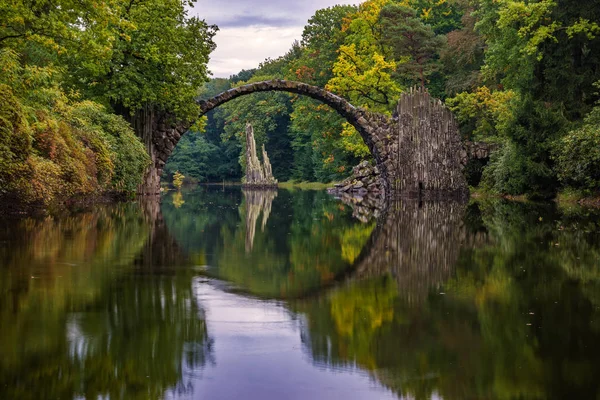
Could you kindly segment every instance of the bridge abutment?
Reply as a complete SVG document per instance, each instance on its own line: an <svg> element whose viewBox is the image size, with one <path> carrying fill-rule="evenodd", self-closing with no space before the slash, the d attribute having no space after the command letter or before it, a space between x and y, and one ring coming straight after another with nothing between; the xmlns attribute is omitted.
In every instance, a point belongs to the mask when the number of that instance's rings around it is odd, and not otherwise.
<svg viewBox="0 0 600 400"><path fill-rule="evenodd" d="M142 183L138 187L138 194L147 195L155 195L160 193L160 181L163 169L167 161L182 135L186 132L191 124L176 120L172 114L157 111L149 107L135 114L131 119L132 125L136 133L142 140L150 157L151 161L144 175Z"/></svg>
<svg viewBox="0 0 600 400"><path fill-rule="evenodd" d="M469 195L468 187L461 162L462 144L457 123L450 110L446 108L440 100L432 98L426 90L416 89L402 95L397 107L394 122L390 128L392 142L388 144L391 156L388 160L388 170L391 192L402 197L422 198L427 200L466 199Z"/></svg>

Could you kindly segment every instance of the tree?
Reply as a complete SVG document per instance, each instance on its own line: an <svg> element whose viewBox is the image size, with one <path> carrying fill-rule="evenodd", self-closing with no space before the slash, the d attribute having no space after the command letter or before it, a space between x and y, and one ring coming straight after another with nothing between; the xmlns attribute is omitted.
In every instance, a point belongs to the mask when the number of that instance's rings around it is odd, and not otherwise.
<svg viewBox="0 0 600 400"><path fill-rule="evenodd" d="M475 26L476 20L471 14L473 10L467 10L462 19L462 27L446 34L447 44L444 49L440 52L440 60L443 66L443 71L446 78L445 89L446 96L453 96L464 91L474 91L480 82L480 70L484 62L484 58L485 42L482 36L475 32Z"/></svg>
<svg viewBox="0 0 600 400"><path fill-rule="evenodd" d="M195 0L147 0L139 1L120 2L115 11L123 23L115 37L110 60L100 68L89 68L81 70L78 77L86 87L92 87L92 94L109 101L118 109L131 113L150 105L155 108L173 113L180 119L195 119L198 110L194 100L197 90L207 79L208 55L216 47L212 39L218 29L195 17L189 17L185 6L192 6ZM74 58L74 62L80 61Z"/></svg>
<svg viewBox="0 0 600 400"><path fill-rule="evenodd" d="M178 171L176 171L173 177L173 185L179 190L180 190L183 184L185 177L185 176Z"/></svg>
<svg viewBox="0 0 600 400"><path fill-rule="evenodd" d="M291 122L289 132L292 138L291 144L294 151L293 178L299 180L312 181L316 180L323 181L338 180L346 176L350 168L356 161L355 157L347 152L339 145L344 121L335 111L317 101L303 97L294 97L292 103ZM338 47L343 44L346 34L342 29L349 14L357 11L356 6L334 6L334 7L318 10L305 27L302 38L302 53L292 64L290 78L296 80L323 87L333 78L333 67L338 57Z"/></svg>
<svg viewBox="0 0 600 400"><path fill-rule="evenodd" d="M558 176L561 182L573 189L586 191L588 195L596 195L600 187L600 106L596 106L592 111L585 119L583 124L579 127L571 131L557 142L556 148L554 152L557 163Z"/></svg>
<svg viewBox="0 0 600 400"><path fill-rule="evenodd" d="M590 111L598 97L592 84L600 78L598 69L600 46L600 28L596 22L600 17L600 12L593 1L564 1L559 4L552 0L542 0L529 2L481 0L475 4L475 29L485 41L485 62L481 70L481 79L486 86L494 91L512 92L515 106L508 123L503 126L503 145L493 157L484 178L486 185L501 193L522 194L539 197L552 197L559 188L555 159L552 155L555 143L569 131L573 122L579 120Z"/></svg>
<svg viewBox="0 0 600 400"><path fill-rule="evenodd" d="M396 2L396 4L413 8L417 13L421 20L432 28L436 35L446 35L462 27L461 20L465 14L465 10L470 6L471 0L409 0L405 1Z"/></svg>
<svg viewBox="0 0 600 400"><path fill-rule="evenodd" d="M390 0L370 0L361 4L358 10L345 18L342 30L345 34L344 44L340 45L338 52L338 57L333 67L333 76L326 85L326 89L345 97L355 105L374 111L389 113L395 106L401 91L399 84L392 78L397 66L388 46L382 43L382 26L378 23L381 10ZM369 152L356 130L349 123L344 123L339 138L345 142L346 151L360 158L369 157Z"/></svg>
<svg viewBox="0 0 600 400"><path fill-rule="evenodd" d="M445 44L444 36L436 35L431 26L425 24L413 8L395 4L388 4L382 9L380 14L382 30L382 43L391 48L395 59L404 61L398 64L396 71L406 86L411 86L418 82L424 89L430 76L439 69L439 54Z"/></svg>
<svg viewBox="0 0 600 400"><path fill-rule="evenodd" d="M355 6L343 5L338 5L333 7L317 10L309 20L303 31L301 43L303 47L303 52L301 57L295 62L294 69L294 79L322 87L333 77L332 70L338 55L338 49L343 43L346 35L342 28L348 15L358 10Z"/></svg>
<svg viewBox="0 0 600 400"><path fill-rule="evenodd" d="M369 108L374 111L390 111L395 105L401 89L392 77L397 65L388 47L381 42L382 32L382 26L378 23L381 10L390 0L370 0L361 4L358 11L348 16L342 28L346 35L344 43L338 50L338 58L333 67L334 76L327 84L326 88L349 99L353 104Z"/></svg>
<svg viewBox="0 0 600 400"><path fill-rule="evenodd" d="M84 0L30 1L18 0L9 2L0 1L0 13L4 17L0 29L0 56L4 69L0 82L19 123L3 127L1 147L6 146L11 154L19 152L18 175L12 167L1 171L4 192L15 194L21 199L49 201L59 195L65 196L109 190L133 191L141 181L143 170L149 163L140 141L133 138L131 126L114 112L134 122L138 136L148 132L145 113L169 113L174 119L189 120L198 115L194 99L197 88L206 80L208 55L215 46L211 39L217 29L196 18L188 17L186 8L195 2L179 0L107 1ZM21 136L25 143L14 143L13 136Z"/></svg>

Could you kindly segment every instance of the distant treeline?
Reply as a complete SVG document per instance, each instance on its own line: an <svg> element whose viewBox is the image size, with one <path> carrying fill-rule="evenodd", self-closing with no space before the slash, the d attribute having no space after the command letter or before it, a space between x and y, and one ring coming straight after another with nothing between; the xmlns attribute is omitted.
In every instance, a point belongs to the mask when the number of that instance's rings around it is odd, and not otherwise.
<svg viewBox="0 0 600 400"><path fill-rule="evenodd" d="M317 11L304 29L302 38L282 57L266 60L256 69L242 71L228 79L213 79L200 90L199 97L204 98L245 83L277 78L301 81L325 88L348 99L355 105L390 114L402 91L416 85L426 86L433 95L444 100L459 118L463 139L496 143L497 149L488 162L469 165L467 171L470 184L501 194L552 197L562 189L575 189L586 194L596 194L600 181L600 109L597 105L600 80L600 6L593 0L538 1L488 0L369 0L358 6L337 6ZM343 178L358 161L371 158L356 131L331 109L311 99L283 93L259 93L237 99L210 113L203 133L192 133L184 136L166 167L166 175L179 171L202 182L241 179L243 164L243 133L245 122L253 123L258 146L265 143L277 179L284 181L290 179L326 182Z"/></svg>

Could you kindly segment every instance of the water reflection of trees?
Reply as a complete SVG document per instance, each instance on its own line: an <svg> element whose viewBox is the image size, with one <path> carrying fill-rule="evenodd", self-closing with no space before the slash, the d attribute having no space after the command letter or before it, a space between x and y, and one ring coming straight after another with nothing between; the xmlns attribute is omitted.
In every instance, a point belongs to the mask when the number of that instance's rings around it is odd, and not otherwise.
<svg viewBox="0 0 600 400"><path fill-rule="evenodd" d="M600 240L597 212L587 216L557 210L553 207L499 202L470 205L464 219L426 208L409 209L409 213L393 218L399 225L377 233L392 232L392 238L385 236L388 263L386 268L365 266L360 279L351 280L318 298L294 303L294 308L307 316L303 338L315 362L331 365L357 365L371 372L372 376L402 396L428 400L435 396L447 399L482 398L596 398L600 393L600 384L596 379L600 371L600 286Z"/></svg>
<svg viewBox="0 0 600 400"><path fill-rule="evenodd" d="M306 316L302 337L314 362L336 366L358 365L400 396L427 399L436 396L447 399L480 398L595 398L600 391L595 378L600 371L600 240L597 213L557 210L552 206L499 202L483 202L466 207L456 204L400 203L376 226L349 223L347 206L323 201L316 194L282 195L272 204L274 208L264 232L256 232L252 252L246 253L245 209L240 198L225 207L202 204L209 215L197 217L208 223L186 222L191 229L181 231L183 241L194 251L208 253L213 239L218 246L212 260L218 270L213 275L230 281L255 294L289 298L317 291L319 296L290 302L290 307ZM356 272L324 293L322 289L339 277L338 270ZM189 232L198 234L192 243Z"/></svg>
<svg viewBox="0 0 600 400"><path fill-rule="evenodd" d="M116 208L102 207L93 212L86 212L58 218L30 219L0 222L0 287L2 298L0 305L0 323L3 338L0 342L0 365L5 362L12 365L21 361L19 351L23 346L47 352L54 346L55 335L44 336L39 332L45 330L53 332L62 328L53 324L79 305L95 301L114 278L118 276L126 269L145 242L150 229L133 204Z"/></svg>
<svg viewBox="0 0 600 400"><path fill-rule="evenodd" d="M416 399L513 398L596 398L600 392L596 377L600 372L600 231L598 213L505 202L483 202L466 207L451 203L398 203L378 224L360 224L351 219L348 207L312 191L295 195L280 191L264 229L255 231L253 249L247 253L247 205L241 192L208 193L187 197L178 209L169 201L147 204L142 214L134 203L72 216L0 224L0 324L0 398L161 398L167 391L191 391L184 370L199 370L211 356L211 344L203 316L194 296L190 269L177 266L209 265L207 274L228 280L254 294L287 299L290 308L304 315L303 341L314 362L334 366L359 366L399 395Z"/></svg>
<svg viewBox="0 0 600 400"><path fill-rule="evenodd" d="M348 207L337 203L324 192L309 191L293 193L279 190L276 199L271 192L246 192L243 198L237 197L234 190L222 200L222 193L216 193L214 189L199 189L199 193L186 197L186 203L176 210L169 201L163 202L162 210L169 229L186 253L200 265L208 265L206 272L209 276L229 281L243 290L259 296L282 298L305 296L332 284L343 275L350 272L354 263L370 236L376 223L362 224L352 218ZM262 212L261 229L255 229Z"/></svg>
<svg viewBox="0 0 600 400"><path fill-rule="evenodd" d="M152 213L142 214L136 204L125 204L114 207L99 207L95 211L47 219L3 222L0 229L0 265L2 300L0 304L0 399L77 398L162 398L167 390L186 390L182 370L187 365L197 367L203 364L209 347L204 319L193 295L190 277L177 274L162 277L136 273L135 260L155 246L146 242L153 236Z"/></svg>

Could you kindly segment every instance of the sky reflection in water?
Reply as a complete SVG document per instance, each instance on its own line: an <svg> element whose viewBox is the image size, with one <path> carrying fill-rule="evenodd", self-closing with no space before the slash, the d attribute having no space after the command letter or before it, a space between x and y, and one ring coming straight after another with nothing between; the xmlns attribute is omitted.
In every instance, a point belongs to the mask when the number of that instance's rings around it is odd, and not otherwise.
<svg viewBox="0 0 600 400"><path fill-rule="evenodd" d="M596 398L600 392L600 253L597 211L505 202L481 202L468 205L396 203L380 222L363 223L352 217L352 208L320 192L243 193L238 189L199 189L194 192L169 193L160 205L121 204L54 218L2 221L0 225L0 399L66 399L103 397L114 399L228 399L241 398L332 399Z"/></svg>

